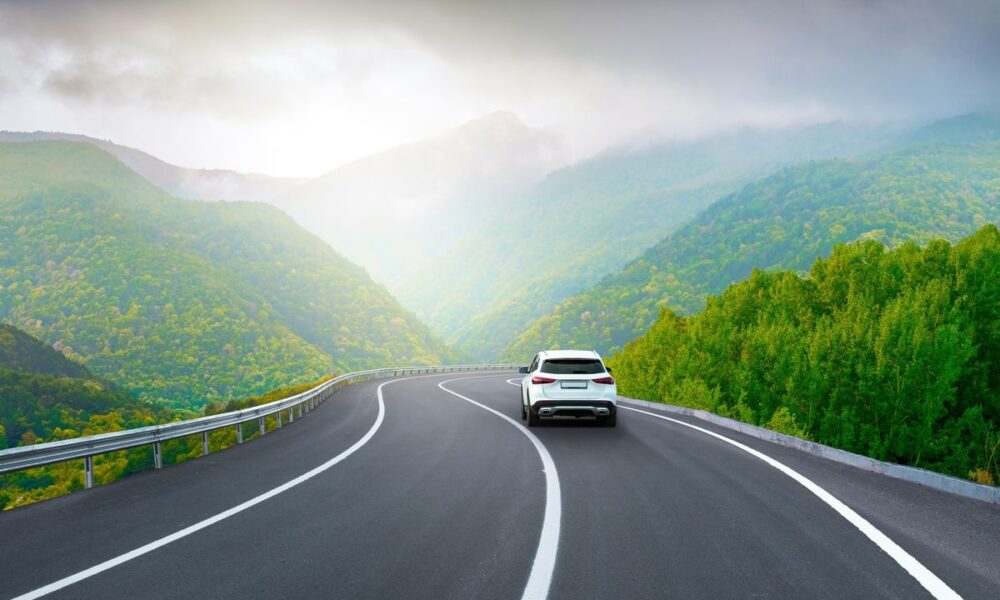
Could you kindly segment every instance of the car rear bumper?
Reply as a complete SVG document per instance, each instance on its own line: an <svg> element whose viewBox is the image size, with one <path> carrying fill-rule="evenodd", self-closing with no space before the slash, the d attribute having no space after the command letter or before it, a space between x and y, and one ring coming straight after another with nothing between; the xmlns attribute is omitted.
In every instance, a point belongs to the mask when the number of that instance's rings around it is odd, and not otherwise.
<svg viewBox="0 0 1000 600"><path fill-rule="evenodd" d="M606 400L539 400L532 403L530 409L533 414L542 417L601 417L613 415L616 411L616 403Z"/></svg>

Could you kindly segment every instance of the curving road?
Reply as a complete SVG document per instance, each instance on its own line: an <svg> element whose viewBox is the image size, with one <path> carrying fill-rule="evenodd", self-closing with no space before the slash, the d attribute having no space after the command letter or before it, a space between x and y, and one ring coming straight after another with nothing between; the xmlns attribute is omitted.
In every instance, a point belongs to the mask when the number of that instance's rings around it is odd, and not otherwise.
<svg viewBox="0 0 1000 600"><path fill-rule="evenodd" d="M658 598L999 598L1000 588L1000 508L864 472L684 418L705 431L627 409L614 429L563 422L529 430L520 426L517 391L507 374L416 377L351 385L302 420L251 443L160 471L141 474L116 483L0 514L0 598L381 598ZM845 505L900 551L887 552L819 496L751 450L797 474ZM919 581L922 571L939 585Z"/></svg>

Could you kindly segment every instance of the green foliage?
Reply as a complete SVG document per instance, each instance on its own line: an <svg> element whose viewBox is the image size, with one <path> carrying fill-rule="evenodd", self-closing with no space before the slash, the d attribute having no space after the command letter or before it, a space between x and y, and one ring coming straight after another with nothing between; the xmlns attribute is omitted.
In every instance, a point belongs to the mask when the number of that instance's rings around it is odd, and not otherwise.
<svg viewBox="0 0 1000 600"><path fill-rule="evenodd" d="M495 359L514 336L534 319L546 314L561 301L592 286L604 276L622 269L629 261L718 198L782 166L819 157L855 155L886 143L888 131L856 130L836 123L785 132L769 133L745 131L691 143L678 143L608 153L551 174L524 198L505 206L505 211L465 237L402 286L399 297L449 342L477 359Z"/></svg>
<svg viewBox="0 0 1000 600"><path fill-rule="evenodd" d="M137 397L193 407L315 380L334 371L389 364L447 362L450 352L362 271L272 207L246 203L207 203L178 200L159 190L102 151L86 144L64 142L0 143L0 287L0 318L22 327Z"/></svg>
<svg viewBox="0 0 1000 600"><path fill-rule="evenodd" d="M807 433L797 421L786 406L779 406L765 426L768 429L781 433L802 438L807 437Z"/></svg>
<svg viewBox="0 0 1000 600"><path fill-rule="evenodd" d="M60 352L39 341L30 335L8 324L0 323L0 368L26 371L64 377L87 378L92 377L85 367L68 359Z"/></svg>
<svg viewBox="0 0 1000 600"><path fill-rule="evenodd" d="M604 352L611 352L652 327L663 307L688 315L702 308L707 295L720 293L728 284L749 276L753 268L806 270L815 258L829 253L835 244L867 238L896 246L908 240L923 242L939 237L954 241L1000 218L1000 141L986 142L919 145L861 161L827 160L782 170L716 202L694 220L662 240L618 274L607 277L591 289L563 301L548 314L528 325L502 354L505 359L521 361L539 348L564 347L594 348Z"/></svg>
<svg viewBox="0 0 1000 600"><path fill-rule="evenodd" d="M16 337L23 347L33 351L32 370L0 368L0 449L26 444L55 441L163 423L198 416L195 412L169 408L133 398L116 391L108 384L91 376L73 377L48 374L56 370L85 370L29 335L7 325L4 330ZM84 488L81 461L70 461L0 476L0 509L17 507ZM104 484L153 467L151 448L138 448L94 457L95 484ZM203 414L214 414L262 404L297 394L319 384L322 380L276 390L259 396L232 400L207 406ZM163 443L163 463L169 465L200 456L202 451L199 435ZM211 451L217 451L236 443L235 429L227 428L210 432L209 439ZM245 440L260 435L257 423L244 425ZM275 417L267 417L268 429L276 427Z"/></svg>
<svg viewBox="0 0 1000 600"><path fill-rule="evenodd" d="M836 246L828 258L817 260L805 278L790 272L753 272L749 278L727 288L720 296L709 298L703 312L681 318L666 308L648 333L629 343L611 360L622 394L700 408L865 455L984 481L1000 479L1000 360L1000 230L991 223L954 246L938 239L921 248L908 242L889 252L881 242L869 240Z"/></svg>
<svg viewBox="0 0 1000 600"><path fill-rule="evenodd" d="M3 324L0 328L0 449L46 441L54 441L92 434L154 424L181 418L186 414L137 400L118 391L111 385L90 375L85 368L22 331ZM0 479L0 506L14 507L82 488L82 472L75 460L71 465L54 465L3 475ZM147 454L134 452L98 457L95 466L97 478L115 478L142 468L148 460Z"/></svg>

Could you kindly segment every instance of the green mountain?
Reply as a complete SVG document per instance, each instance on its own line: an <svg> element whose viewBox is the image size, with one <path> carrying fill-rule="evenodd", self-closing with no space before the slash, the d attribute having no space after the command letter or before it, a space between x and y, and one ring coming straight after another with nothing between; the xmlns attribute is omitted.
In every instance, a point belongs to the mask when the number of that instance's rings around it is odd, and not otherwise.
<svg viewBox="0 0 1000 600"><path fill-rule="evenodd" d="M494 358L532 320L545 314L565 298L588 288L610 273L617 272L648 247L708 206L711 202L784 165L820 157L861 155L889 145L898 133L890 128L860 128L835 123L777 132L742 131L695 142L674 143L611 152L553 173L523 197L510 199L500 217L490 218L456 243L434 263L408 280L399 291L400 299L451 344L480 359Z"/></svg>
<svg viewBox="0 0 1000 600"><path fill-rule="evenodd" d="M173 198L104 152L88 144L52 141L0 144L0 296L0 317L55 345L100 376L145 399L162 399L177 405L198 406L213 401L258 394L284 386L314 381L329 372L378 365L448 361L450 352L360 268L352 264L273 207L250 203L204 203Z"/></svg>
<svg viewBox="0 0 1000 600"><path fill-rule="evenodd" d="M90 434L148 425L169 421L177 417L177 413L168 408L137 400L119 391L112 384L92 376L85 367L69 359L65 355L23 331L6 324L0 324L0 449L44 441L55 441ZM0 478L0 511L83 488L83 474L78 460L7 474ZM150 460L148 451L139 450L105 455L98 459L102 481L142 469Z"/></svg>
<svg viewBox="0 0 1000 600"><path fill-rule="evenodd" d="M139 426L170 419L172 412L134 399L118 391L109 383L95 377L83 366L69 359L63 354L23 331L7 324L0 324L0 449L38 440L53 440L77 436L96 427L101 417L115 411L122 426Z"/></svg>
<svg viewBox="0 0 1000 600"><path fill-rule="evenodd" d="M0 368L14 370L31 372L58 377L85 378L93 377L84 366L70 360L60 353L47 346L28 334L8 324L0 323Z"/></svg>
<svg viewBox="0 0 1000 600"><path fill-rule="evenodd" d="M921 247L907 242L890 251L879 241L869 240L834 247L830 257L816 261L805 278L788 271L766 273L756 270L747 279L730 286L719 297L710 297L703 312L682 318L666 308L649 331L627 345L612 361L620 391L626 395L700 408L873 457L932 469L986 483L1000 482L1000 302L1000 230L990 223L954 246L940 239Z"/></svg>
<svg viewBox="0 0 1000 600"><path fill-rule="evenodd" d="M163 161L140 150L83 135L58 132L16 132L0 131L0 142L72 141L91 144L109 153L131 169L158 187L177 197L196 200L222 200L267 201L290 194L305 182L301 179L273 177L221 169L187 169Z"/></svg>
<svg viewBox="0 0 1000 600"><path fill-rule="evenodd" d="M875 157L856 160L827 160L786 168L714 203L695 219L658 243L619 273L606 277L589 290L567 299L523 330L503 353L507 359L523 360L538 348L581 347L610 352L647 330L657 319L661 306L689 315L701 308L707 295L721 292L727 285L748 276L753 268L806 270L815 258L829 253L835 244L868 237L894 246L905 241L924 242L939 236L953 241L1000 217L1000 142L995 140L958 143L937 142L911 146Z"/></svg>
<svg viewBox="0 0 1000 600"><path fill-rule="evenodd" d="M6 324L0 324L0 449L153 425L195 416L201 412L171 408L149 401L140 400L121 392L112 384L92 376L84 366L69 359L64 354L25 332ZM0 478L0 510L21 506L84 488L84 475L79 461L68 461L7 474ZM150 449L145 447L94 456L94 480L99 485L153 467ZM246 407L283 398L313 386L315 381L298 387L273 390L260 397L234 399L204 406L204 414L210 414ZM172 464L200 456L202 451L200 439L185 438L165 442L162 447L164 464ZM209 433L209 446L214 451L236 444L235 432L231 427ZM244 434L247 440L258 436L255 422ZM277 425L270 416L266 425L272 429Z"/></svg>

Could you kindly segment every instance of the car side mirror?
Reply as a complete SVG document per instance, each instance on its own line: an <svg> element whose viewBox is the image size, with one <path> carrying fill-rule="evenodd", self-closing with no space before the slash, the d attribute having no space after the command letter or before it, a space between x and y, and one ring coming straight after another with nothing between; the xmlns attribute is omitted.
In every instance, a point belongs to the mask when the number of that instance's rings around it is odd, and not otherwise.
<svg viewBox="0 0 1000 600"><path fill-rule="evenodd" d="M522 374L526 374L529 373L529 368L527 367L520 367L518 370L518 372Z"/></svg>
<svg viewBox="0 0 1000 600"><path fill-rule="evenodd" d="M606 370L609 374L613 374L613 372L611 368L610 367L606 367Z"/></svg>

